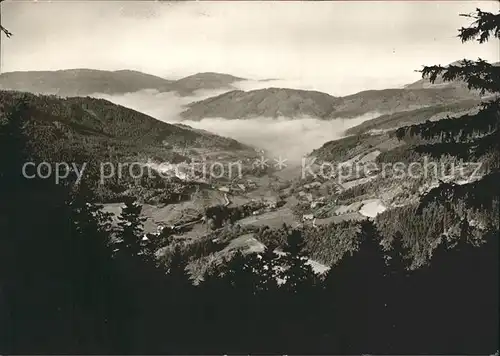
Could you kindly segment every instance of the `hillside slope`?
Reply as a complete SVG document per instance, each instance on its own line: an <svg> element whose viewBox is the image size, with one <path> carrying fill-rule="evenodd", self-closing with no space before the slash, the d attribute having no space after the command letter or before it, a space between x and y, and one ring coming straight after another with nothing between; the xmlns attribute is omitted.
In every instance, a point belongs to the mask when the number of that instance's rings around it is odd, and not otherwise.
<svg viewBox="0 0 500 356"><path fill-rule="evenodd" d="M86 98L79 97L63 98L55 96L36 95L9 91L0 91L0 113L6 112L18 99L25 98L32 111L31 115L35 121L36 126L52 124L53 128L61 130L96 138L101 137L117 140L122 140L128 144L142 146L151 145L159 148L183 146L187 145L192 148L229 149L248 149L248 147L232 139L194 129L186 125L177 125L169 124L128 108L114 104L104 99Z"/></svg>
<svg viewBox="0 0 500 356"><path fill-rule="evenodd" d="M246 119L254 117L286 117L290 118L313 117L321 119L351 118L372 112L387 114L407 110L412 110L429 106L448 104L468 99L477 99L479 95L453 88L423 89L393 89L364 91L356 94L338 98L321 92L279 88L269 88L245 92L241 91L233 91L188 105L187 110L182 113L183 118L194 120L200 120L207 117L219 117L229 119Z"/></svg>
<svg viewBox="0 0 500 356"><path fill-rule="evenodd" d="M328 142L310 154L315 160L313 167L321 175L316 179L336 182L340 189L323 199L332 218L338 214L342 216L354 210L362 214L361 207L370 200L382 208L372 214L383 236L390 240L399 230L412 260L412 269L421 266L430 258L430 252L435 246L431 244L440 236L455 236L465 227L474 238L479 238L491 226L498 227L497 200L491 205L483 203L496 194L494 181L498 176L498 143L496 131L498 127L498 110L490 109L482 118L482 131L478 130L477 103L465 101L459 105L445 107L453 114L451 118L436 117L434 107L379 117L350 130L351 135L338 140ZM311 206L301 210L303 214L319 215L320 210ZM324 163L335 165L325 176L320 165ZM433 136L428 132L440 129L445 134ZM468 138L472 149L457 141ZM465 207L465 201L478 205L474 209ZM442 201L434 201L433 194L442 194ZM427 204L423 205L422 197L428 196ZM450 192L456 195L451 203ZM490 186L485 189L480 187L483 183ZM417 237L420 245L413 243ZM457 152L453 156L448 152Z"/></svg>
<svg viewBox="0 0 500 356"><path fill-rule="evenodd" d="M183 118L194 120L200 120L206 117L218 117L230 119L245 119L255 117L280 117L297 118L307 116L323 118L327 118L332 114L338 99L322 92L280 88L268 88L246 92L239 90L233 91L188 105L188 109L182 113Z"/></svg>
<svg viewBox="0 0 500 356"><path fill-rule="evenodd" d="M461 115L471 111L476 110L481 102L480 100L469 99L449 104L430 106L413 110L402 111L391 114L387 114L365 121L359 125L346 130L346 134L351 135L355 135L367 132L371 130L387 130L396 128L407 125L419 123L429 120L431 121L441 119L448 115L452 116Z"/></svg>
<svg viewBox="0 0 500 356"><path fill-rule="evenodd" d="M153 162L175 164L194 161L201 162L202 158L211 155L224 156L223 160L251 159L256 156L255 150L232 139L223 137L184 125L174 125L163 122L141 113L112 103L106 100L87 97L62 98L55 96L37 95L13 91L0 91L0 126L6 123L6 113L22 100L27 104L22 115L25 134L28 139L34 161L61 162L88 163L87 172L92 173L91 181L95 183L99 178L99 168L101 164L112 165L116 168L118 164L130 164L135 163L145 166ZM134 189L136 179L131 176L112 180L115 187L107 189L103 194L105 200L119 191ZM157 177L141 177L141 183L146 190L151 188L158 189L162 195L172 187ZM135 193L142 198L146 197L146 192L138 188ZM124 176L129 173L131 168L125 167ZM96 186L100 190L105 188Z"/></svg>
<svg viewBox="0 0 500 356"><path fill-rule="evenodd" d="M177 92L181 95L188 95L198 90L234 89L232 84L239 81L245 80L244 78L236 77L231 75L211 72L205 72L203 73L198 73L178 80L172 83L171 89Z"/></svg>
<svg viewBox="0 0 500 356"><path fill-rule="evenodd" d="M468 99L479 99L480 96L467 90L458 90L454 88L435 88L431 89L392 89L363 91L352 95L346 96L341 98L332 117L343 117L347 118L359 116L369 112L377 112L383 114L387 114L431 106L448 104Z"/></svg>

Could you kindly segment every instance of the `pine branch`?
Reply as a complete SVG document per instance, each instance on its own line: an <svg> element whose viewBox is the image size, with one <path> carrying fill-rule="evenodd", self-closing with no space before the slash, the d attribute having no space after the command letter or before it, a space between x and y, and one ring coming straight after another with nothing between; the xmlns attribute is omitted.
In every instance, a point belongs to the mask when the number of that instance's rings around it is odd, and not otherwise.
<svg viewBox="0 0 500 356"><path fill-rule="evenodd" d="M466 14L460 14L460 16L475 19L475 21L468 27L463 27L459 29L459 33L458 37L461 39L462 43L473 40L477 40L481 44L488 41L491 35L497 38L500 38L500 13L496 14L493 14L489 12L484 12L477 8L476 13Z"/></svg>
<svg viewBox="0 0 500 356"><path fill-rule="evenodd" d="M473 61L465 59L459 62L459 65L449 65L445 67L440 65L426 66L418 72L422 73L422 78L428 78L431 83L433 83L439 78L446 82L458 81L462 81L466 83L469 89L474 89L478 90L483 94L487 92L494 93L500 93L500 66L493 65L479 58L477 61Z"/></svg>
<svg viewBox="0 0 500 356"><path fill-rule="evenodd" d="M10 32L5 28L1 25L0 26L0 30L8 37L6 38L10 38L13 34Z"/></svg>
<svg viewBox="0 0 500 356"><path fill-rule="evenodd" d="M474 89L478 90L483 94L487 92L496 93L500 93L500 66L494 66L483 60L472 61L464 59L457 65L451 65L444 67L439 65L433 66L427 66L420 70L423 78L428 78L433 84L439 76L445 82L460 80L466 83L469 89ZM493 34L494 38L500 39L500 12L496 14L481 11L480 9L476 9L476 13L468 14L462 14L459 16L471 18L475 20L469 27L459 29L459 36L463 43L475 39L480 43L484 43L488 41Z"/></svg>
<svg viewBox="0 0 500 356"><path fill-rule="evenodd" d="M6 38L10 38L12 35L12 33L10 32L0 24L0 30L8 37ZM0 0L0 5L3 1L5 0ZM0 10L1 12L1 8Z"/></svg>

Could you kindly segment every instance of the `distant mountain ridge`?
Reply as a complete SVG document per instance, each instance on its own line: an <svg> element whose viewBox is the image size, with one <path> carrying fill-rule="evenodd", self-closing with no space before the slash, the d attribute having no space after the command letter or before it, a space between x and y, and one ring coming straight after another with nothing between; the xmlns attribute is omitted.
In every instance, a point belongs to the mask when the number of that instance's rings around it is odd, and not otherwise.
<svg viewBox="0 0 500 356"><path fill-rule="evenodd" d="M0 74L0 88L10 90L25 91L38 94L52 94L64 96L85 96L96 93L113 94L122 94L130 92L134 92L145 89L156 89L160 91L170 90L169 89L173 82L156 76L129 70L109 71L89 69L70 69L68 70L46 71L9 72Z"/></svg>
<svg viewBox="0 0 500 356"><path fill-rule="evenodd" d="M235 82L247 80L233 75L211 72L198 73L176 80L171 80L152 75L130 70L109 71L88 69L70 69L55 71L13 72L0 74L0 89L16 90L44 94L54 94L62 96L87 96L100 93L109 95L122 94L148 89L156 90L160 92L175 92L181 96L188 96L199 90L227 90L227 92L210 98L189 104L181 115L184 119L199 120L206 118L244 119L259 117L279 118L277 117L297 118L310 117L325 120L340 118L354 118L368 113L389 114L439 105L445 105L466 100L476 100L481 97L477 92L469 91L463 83L426 85L424 81L418 81L400 89L369 90L342 97L335 97L323 92L285 88L269 88L246 91L236 90Z"/></svg>
<svg viewBox="0 0 500 356"><path fill-rule="evenodd" d="M101 93L109 95L135 92L146 89L153 89L162 92L174 91L182 95L189 95L198 90L233 89L232 83L245 79L227 74L222 74L211 72L199 73L177 80L171 80L133 70L122 70L112 71L89 69L67 69L69 70L45 71L23 71L9 72L0 74L0 89L9 90L25 91L37 94L53 94L63 96L87 96L92 94Z"/></svg>

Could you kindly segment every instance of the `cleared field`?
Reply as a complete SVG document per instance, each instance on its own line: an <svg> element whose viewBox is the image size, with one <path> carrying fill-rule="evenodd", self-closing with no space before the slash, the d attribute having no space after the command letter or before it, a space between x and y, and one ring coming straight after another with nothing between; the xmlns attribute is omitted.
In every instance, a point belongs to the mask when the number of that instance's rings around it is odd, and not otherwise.
<svg viewBox="0 0 500 356"><path fill-rule="evenodd" d="M144 224L144 228L145 232L150 233L157 232L157 225L173 225L180 222L196 218L198 215L203 214L205 209L211 206L225 204L224 193L217 190L203 190L192 195L192 200L162 206L158 206L147 204L142 204L142 215L147 219ZM103 206L104 211L112 214L113 221L116 225L118 221L118 217L121 213L122 203L110 203ZM230 195L231 206L238 206L248 203L251 199L241 195Z"/></svg>
<svg viewBox="0 0 500 356"><path fill-rule="evenodd" d="M288 225L295 226L301 224L296 219L293 214L292 210L286 207L281 208L271 212L267 212L260 215L255 216L251 216L238 221L239 225L268 226L271 228L279 228L285 223Z"/></svg>
<svg viewBox="0 0 500 356"><path fill-rule="evenodd" d="M379 214L383 212L387 209L380 199L375 199L371 201L365 201L365 204L360 208L359 213L365 216L370 217L375 217Z"/></svg>
<svg viewBox="0 0 500 356"><path fill-rule="evenodd" d="M353 220L358 221L368 218L362 215L358 212L353 212L351 213L347 213L342 215L321 219L316 219L315 224L318 225L326 225L334 223L339 223L343 221Z"/></svg>
<svg viewBox="0 0 500 356"><path fill-rule="evenodd" d="M232 240L225 248L218 253L223 255L231 252L239 250L245 253L259 253L264 251L265 247L261 242L254 238L254 234L246 234Z"/></svg>

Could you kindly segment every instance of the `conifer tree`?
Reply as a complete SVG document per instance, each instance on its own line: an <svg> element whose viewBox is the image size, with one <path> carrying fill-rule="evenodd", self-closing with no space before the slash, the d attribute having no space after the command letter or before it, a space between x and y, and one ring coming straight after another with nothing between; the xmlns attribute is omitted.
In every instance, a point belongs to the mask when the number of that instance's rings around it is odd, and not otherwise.
<svg viewBox="0 0 500 356"><path fill-rule="evenodd" d="M175 247L168 266L167 273L169 280L176 288L189 289L192 285L192 283L189 272L187 270L187 265L188 265L186 257L183 254L179 245L175 246Z"/></svg>
<svg viewBox="0 0 500 356"><path fill-rule="evenodd" d="M21 101L8 112L0 118L0 254L0 309L2 310L0 324L0 352L13 353L17 346L14 338L17 328L9 328L9 322L13 323L16 313L15 306L19 283L15 281L23 274L17 265L20 261L20 253L24 246L20 228L23 223L20 218L20 210L25 192L22 188L28 184L21 174L21 169L27 155L27 141L23 133L23 116L25 103Z"/></svg>
<svg viewBox="0 0 500 356"><path fill-rule="evenodd" d="M279 271L278 276L282 284L279 289L278 293L280 300L278 312L275 316L279 319L277 327L277 337L285 352L307 352L305 345L311 345L314 338L317 325L315 318L318 304L317 295L316 296L318 279L307 259L305 248L305 241L301 231L296 229L290 229L287 227L283 228L287 234L286 240L286 244L283 249L284 255L280 256L279 261Z"/></svg>
<svg viewBox="0 0 500 356"><path fill-rule="evenodd" d="M239 292L252 293L254 292L255 285L256 283L256 279L253 267L250 262L251 262L251 257L244 255L241 251L237 251L229 260L225 266L224 279L231 287Z"/></svg>
<svg viewBox="0 0 500 356"><path fill-rule="evenodd" d="M15 193L20 186L25 184L27 180L22 176L22 169L24 165L29 157L29 149L27 140L24 134L24 127L26 123L26 119L28 114L28 105L26 99L21 99L10 110L4 117L0 118L0 192L1 200L4 204L8 199L9 194Z"/></svg>
<svg viewBox="0 0 500 356"><path fill-rule="evenodd" d="M144 217L141 217L142 206L138 204L137 205L133 199L127 199L120 215L118 225L120 229L119 234L120 242L118 243L118 247L122 252L126 252L129 256L135 257L141 255L142 251L143 227Z"/></svg>
<svg viewBox="0 0 500 356"><path fill-rule="evenodd" d="M294 230L288 231L287 243L284 248L285 255L282 259L284 266L283 272L281 277L284 281L284 288L291 293L297 293L306 288L314 285L316 281L316 277L312 268L307 262L307 258L304 251L305 245L305 241L300 230Z"/></svg>
<svg viewBox="0 0 500 356"><path fill-rule="evenodd" d="M277 268L280 260L279 256L275 251L277 246L271 242L265 247L264 251L256 256L255 261L256 266L255 268L258 274L258 278L256 288L256 293L267 292L275 292L278 287L277 279L278 275L278 271Z"/></svg>
<svg viewBox="0 0 500 356"><path fill-rule="evenodd" d="M401 345L407 344L408 330L407 326L408 320L412 319L413 310L410 301L414 297L410 275L406 261L407 256L407 252L403 245L403 237L401 233L396 232L387 251L385 253L386 265L383 282L380 287L383 292L383 316L380 320L379 331L383 336L384 342L381 349L390 354L402 352Z"/></svg>
<svg viewBox="0 0 500 356"><path fill-rule="evenodd" d="M258 308L265 308L265 305L258 305L256 302L256 288L259 272L255 270L256 264L256 256L251 254L244 255L241 251L237 251L225 264L222 280L226 287L221 290L222 295L218 297L225 301L221 305L223 309L221 312L225 332L228 338L226 345L227 350L232 353L241 353L251 347L249 340L254 338L257 331L255 321L256 313Z"/></svg>
<svg viewBox="0 0 500 356"><path fill-rule="evenodd" d="M120 277L115 268L110 244L111 232L111 222L110 215L102 211L102 206L95 203L95 197L84 179L80 184L76 186L68 204L72 225L71 232L68 237L71 241L70 250L66 252L71 258L71 264L65 267L70 271L72 284L73 303L79 307L79 327L87 335L93 335L96 349L90 349L89 352L100 352L105 349L112 353L120 350L119 345L122 341L123 335L120 335L121 316L127 309L124 302L125 296L119 282Z"/></svg>
<svg viewBox="0 0 500 356"><path fill-rule="evenodd" d="M336 327L339 339L340 353L354 353L377 352L378 342L384 342L376 336L376 330L385 313L384 296L381 287L384 283L384 276L386 272L385 262L379 241L380 237L373 221L362 221L357 251L350 254L345 254L336 266L332 266L325 280L326 293L330 296L331 304L333 302Z"/></svg>
<svg viewBox="0 0 500 356"><path fill-rule="evenodd" d="M405 262L406 255L406 251L403 245L403 237L401 233L397 231L392 239L392 241L388 251L385 252L386 263L387 269L387 275L388 277L397 275L401 276L406 274L407 266Z"/></svg>

